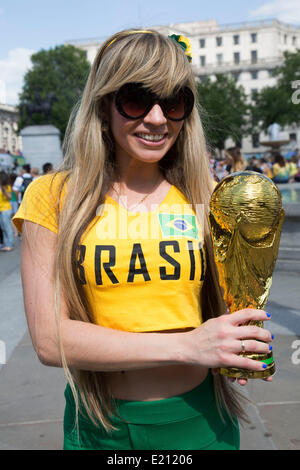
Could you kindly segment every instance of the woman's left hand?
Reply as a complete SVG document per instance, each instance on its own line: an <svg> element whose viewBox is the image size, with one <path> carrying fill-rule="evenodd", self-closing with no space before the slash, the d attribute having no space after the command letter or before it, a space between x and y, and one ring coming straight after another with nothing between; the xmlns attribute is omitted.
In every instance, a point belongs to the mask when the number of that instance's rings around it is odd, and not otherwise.
<svg viewBox="0 0 300 470"><path fill-rule="evenodd" d="M231 382L235 382L236 379L241 386L245 386L247 384L248 380L249 379L243 378L239 378L237 379L233 377L228 377L228 378ZM212 369L212 373L213 375L217 375L219 373L219 369L215 368L216 369ZM269 382L272 382L272 376L267 377L262 380Z"/></svg>

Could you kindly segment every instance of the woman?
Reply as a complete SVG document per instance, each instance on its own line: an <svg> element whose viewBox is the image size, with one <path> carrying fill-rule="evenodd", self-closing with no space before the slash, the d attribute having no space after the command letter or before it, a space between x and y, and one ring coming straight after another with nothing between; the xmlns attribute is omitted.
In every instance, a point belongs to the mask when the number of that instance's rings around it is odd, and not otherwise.
<svg viewBox="0 0 300 470"><path fill-rule="evenodd" d="M30 185L14 222L20 230L23 222L22 272L26 312L33 344L42 363L65 368L69 383L65 391L64 449L236 449L240 446L237 418L243 415L239 398L226 378L217 375L217 369L224 364L260 370L267 366L238 355L244 348L262 352L269 351L270 333L260 328L237 326L246 321L268 319L265 311L245 310L226 316L213 260L207 217L207 208L213 186L202 128L195 102L196 88L191 67L180 44L153 31L129 31L119 32L109 39L99 51L92 68L76 116L71 119L65 144L65 158L60 171L39 178Z"/></svg>
<svg viewBox="0 0 300 470"><path fill-rule="evenodd" d="M269 161L265 158L261 158L260 161L260 167L262 171L262 173L271 179L272 179L273 175L272 166L272 164L268 162Z"/></svg>
<svg viewBox="0 0 300 470"><path fill-rule="evenodd" d="M0 226L2 231L3 237L3 246L1 246L0 251L5 252L9 252L13 250L14 244L14 240L13 227L11 221L12 214L11 199L11 188L10 184L9 177L3 170L0 173Z"/></svg>
<svg viewBox="0 0 300 470"><path fill-rule="evenodd" d="M296 155L292 155L291 159L289 163L290 173L290 178L289 182L291 182L298 181L294 178L300 173L299 163L299 159Z"/></svg>
<svg viewBox="0 0 300 470"><path fill-rule="evenodd" d="M225 155L228 160L229 165L228 166L228 172L231 173L235 172L244 171L247 165L246 161L242 155L242 154L239 147L230 147L225 151Z"/></svg>
<svg viewBox="0 0 300 470"><path fill-rule="evenodd" d="M19 205L17 200L17 196L14 190L12 188L11 192L11 198L10 202L12 211L12 216L14 216L18 209ZM9 176L9 180L11 188L13 187L15 181L17 177L18 176L14 173L10 173ZM14 225L12 224L13 231L16 238L18 237L18 231Z"/></svg>
<svg viewBox="0 0 300 470"><path fill-rule="evenodd" d="M290 167L283 156L279 153L275 153L273 157L273 181L278 184L279 183L288 183L290 179Z"/></svg>

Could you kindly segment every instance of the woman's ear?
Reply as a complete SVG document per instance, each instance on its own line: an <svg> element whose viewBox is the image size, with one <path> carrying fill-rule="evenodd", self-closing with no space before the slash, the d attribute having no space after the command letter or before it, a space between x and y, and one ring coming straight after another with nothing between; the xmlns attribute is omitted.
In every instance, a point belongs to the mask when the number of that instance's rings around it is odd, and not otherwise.
<svg viewBox="0 0 300 470"><path fill-rule="evenodd" d="M103 97L99 106L98 114L101 121L102 133L103 139L109 152L113 152L114 148L114 141L113 136L111 132L110 119L111 114L112 96L108 95Z"/></svg>
<svg viewBox="0 0 300 470"><path fill-rule="evenodd" d="M111 112L110 111L112 99L108 96L104 96L99 104L98 109L98 115L101 122L103 132L108 132L110 128L110 116Z"/></svg>

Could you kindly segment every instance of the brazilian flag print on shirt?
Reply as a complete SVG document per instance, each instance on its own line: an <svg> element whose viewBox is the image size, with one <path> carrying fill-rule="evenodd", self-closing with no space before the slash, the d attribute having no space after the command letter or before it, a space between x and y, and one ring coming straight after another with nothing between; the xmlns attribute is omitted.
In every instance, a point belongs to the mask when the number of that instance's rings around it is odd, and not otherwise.
<svg viewBox="0 0 300 470"><path fill-rule="evenodd" d="M178 214L173 214L159 213L159 220L161 229L164 237L174 236L187 237L191 237L197 240L199 239L198 235L198 231L196 223L196 215L186 214L182 215Z"/></svg>

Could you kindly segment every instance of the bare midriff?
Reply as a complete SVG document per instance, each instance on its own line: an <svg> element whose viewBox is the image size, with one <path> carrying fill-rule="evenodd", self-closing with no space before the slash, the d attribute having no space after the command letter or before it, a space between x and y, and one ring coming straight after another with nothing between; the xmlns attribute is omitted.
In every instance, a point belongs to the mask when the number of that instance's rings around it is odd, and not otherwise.
<svg viewBox="0 0 300 470"><path fill-rule="evenodd" d="M131 370L105 373L109 387L114 398L133 401L145 401L158 400L176 396L189 391L197 387L206 378L208 371L207 367L180 364L178 365L172 365L136 370ZM187 328L185 329L155 331L155 333L164 333L168 334L188 331L194 328Z"/></svg>

